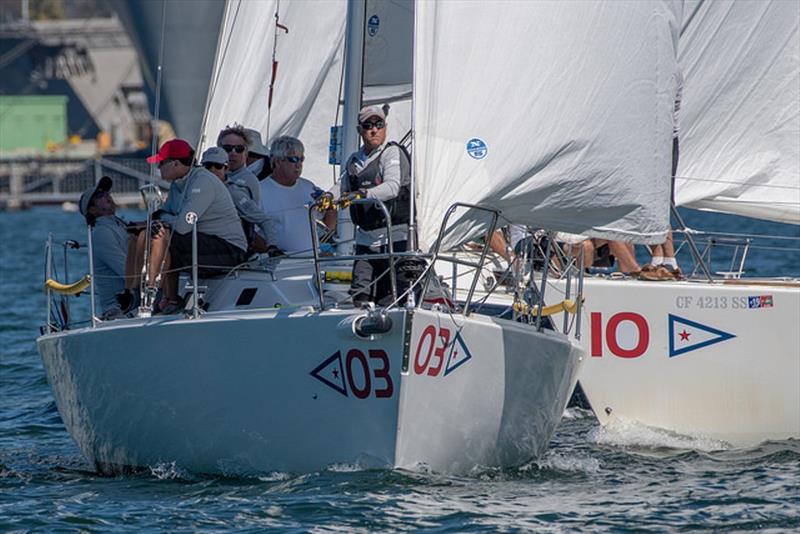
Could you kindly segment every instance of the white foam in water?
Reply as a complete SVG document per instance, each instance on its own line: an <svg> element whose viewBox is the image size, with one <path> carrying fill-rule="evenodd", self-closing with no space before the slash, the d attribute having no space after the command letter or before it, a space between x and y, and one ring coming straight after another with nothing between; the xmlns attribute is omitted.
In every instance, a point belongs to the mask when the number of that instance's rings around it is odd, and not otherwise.
<svg viewBox="0 0 800 534"><path fill-rule="evenodd" d="M153 476L160 480L170 480L182 477L182 474L174 461L167 463L161 463L149 467L152 476Z"/></svg>
<svg viewBox="0 0 800 534"><path fill-rule="evenodd" d="M702 436L683 435L663 429L647 426L637 422L620 419L615 419L605 426L600 426L589 432L589 439L598 444L618 446L635 446L653 448L665 447L669 448L694 450L706 452L730 449L730 445L725 442Z"/></svg>
<svg viewBox="0 0 800 534"><path fill-rule="evenodd" d="M332 464L326 467L326 471L344 473L355 472L365 470L365 468L359 465L355 464L342 463Z"/></svg>
<svg viewBox="0 0 800 534"><path fill-rule="evenodd" d="M599 460L595 458L571 454L567 455L550 451L544 457L521 468L520 470L536 468L543 469L550 469L564 472L587 473L596 473L600 471L601 465Z"/></svg>
<svg viewBox="0 0 800 534"><path fill-rule="evenodd" d="M259 481L264 482L275 482L288 480L291 476L287 473L281 472L272 472L265 475L261 475L257 477Z"/></svg>

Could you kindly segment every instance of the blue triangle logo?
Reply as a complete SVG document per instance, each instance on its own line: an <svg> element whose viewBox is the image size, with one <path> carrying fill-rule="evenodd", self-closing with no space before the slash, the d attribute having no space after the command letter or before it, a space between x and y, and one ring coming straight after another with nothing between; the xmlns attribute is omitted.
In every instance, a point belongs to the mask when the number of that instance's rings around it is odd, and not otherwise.
<svg viewBox="0 0 800 534"><path fill-rule="evenodd" d="M670 314L669 315L669 358L673 357L734 338L734 335L716 328Z"/></svg>
<svg viewBox="0 0 800 534"><path fill-rule="evenodd" d="M346 397L348 396L344 375L343 365L340 351L337 351L325 360L309 373L310 375Z"/></svg>
<svg viewBox="0 0 800 534"><path fill-rule="evenodd" d="M443 376L446 376L472 358L471 354L459 332L457 332L455 339L452 344Z"/></svg>

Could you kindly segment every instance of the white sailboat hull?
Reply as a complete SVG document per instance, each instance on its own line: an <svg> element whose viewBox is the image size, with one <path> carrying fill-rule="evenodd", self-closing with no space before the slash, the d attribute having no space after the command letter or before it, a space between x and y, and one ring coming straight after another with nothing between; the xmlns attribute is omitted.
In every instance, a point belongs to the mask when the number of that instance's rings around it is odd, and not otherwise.
<svg viewBox="0 0 800 534"><path fill-rule="evenodd" d="M423 464L437 471L460 472L477 465L508 466L526 462L544 452L575 383L582 350L563 336L488 317L469 318L425 310L391 310L392 330L371 340L354 335L351 322L364 312L353 310L316 311L306 308L209 313L197 320L169 317L113 322L90 328L46 335L37 340L47 375L65 425L86 458L102 471L172 462L191 471L234 474L277 471L311 471L342 462L377 467L411 467Z"/></svg>
<svg viewBox="0 0 800 534"><path fill-rule="evenodd" d="M738 446L749 446L765 441L800 437L800 286L791 282L767 284L750 283L642 282L587 278L584 285L585 302L583 320L589 333L582 338L587 357L578 379L600 422L605 425L617 420L632 421L685 434L714 438Z"/></svg>

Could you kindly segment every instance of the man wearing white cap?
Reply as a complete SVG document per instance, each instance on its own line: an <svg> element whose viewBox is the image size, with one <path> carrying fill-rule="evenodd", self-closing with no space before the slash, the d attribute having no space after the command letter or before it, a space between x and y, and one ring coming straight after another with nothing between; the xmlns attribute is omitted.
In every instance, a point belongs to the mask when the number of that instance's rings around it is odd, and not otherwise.
<svg viewBox="0 0 800 534"><path fill-rule="evenodd" d="M362 148L350 155L343 166L341 182L343 193L364 198L381 200L385 205L391 216L393 248L395 252L407 251L408 230L410 211L410 161L405 149L395 142L386 142L386 121L388 106L363 106L358 115L358 130L363 142ZM390 267L387 259L361 259L354 262L352 282L350 292L356 305L370 301L380 302L391 298L390 276L381 276ZM349 212L356 227L356 255L388 253L388 233L381 209L376 205L352 205ZM404 277L397 276L398 292L403 293L411 282Z"/></svg>
<svg viewBox="0 0 800 534"><path fill-rule="evenodd" d="M201 165L214 174L226 185L241 220L244 233L248 241L248 251L257 252L267 252L267 246L261 237L253 231L253 225L258 226L265 237L271 233L268 224L271 219L262 209L260 205L255 203L251 197L248 185L244 179L226 176L225 170L228 166L228 155L221 147L210 147L203 153Z"/></svg>

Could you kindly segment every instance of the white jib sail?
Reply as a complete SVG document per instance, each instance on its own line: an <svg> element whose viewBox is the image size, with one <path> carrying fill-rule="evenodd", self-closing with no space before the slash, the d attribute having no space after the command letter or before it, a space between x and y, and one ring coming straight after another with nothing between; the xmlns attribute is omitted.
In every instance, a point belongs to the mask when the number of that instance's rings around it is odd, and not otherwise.
<svg viewBox="0 0 800 534"><path fill-rule="evenodd" d="M537 227L642 243L662 242L668 228L673 105L681 4L664 1L585 1L417 2L416 11L415 82L415 163L419 186L420 240L422 247L431 245L445 209L457 200L498 208L507 220ZM472 213L464 221L478 220Z"/></svg>
<svg viewBox="0 0 800 534"><path fill-rule="evenodd" d="M800 32L800 3L796 1L741 0L736 2L696 2L687 4L683 13L687 21L680 43L679 61L684 72L686 82L680 117L680 155L676 186L676 203L690 207L754 217L800 225Z"/></svg>
<svg viewBox="0 0 800 534"><path fill-rule="evenodd" d="M325 189L332 188L334 175L327 159L330 127L336 122L346 7L345 0L309 0L280 3L280 23L288 28L288 33L279 30L276 56L278 67L267 133L269 88L271 76L275 21L276 0L230 0L227 7L210 89L204 133L205 147L215 144L218 132L226 125L236 122L260 131L266 144L279 135L292 135L304 142L307 155L303 175Z"/></svg>

